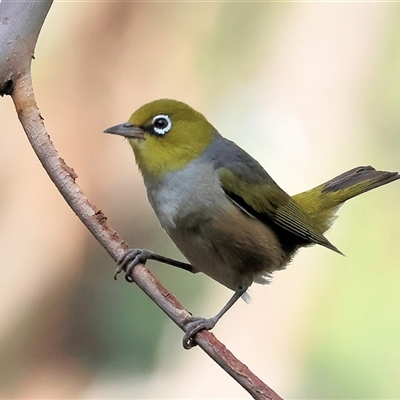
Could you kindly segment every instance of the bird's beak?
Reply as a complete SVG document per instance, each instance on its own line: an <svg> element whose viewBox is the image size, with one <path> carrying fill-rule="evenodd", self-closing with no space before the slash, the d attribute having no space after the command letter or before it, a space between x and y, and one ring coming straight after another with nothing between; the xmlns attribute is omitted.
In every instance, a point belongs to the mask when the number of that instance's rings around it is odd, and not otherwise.
<svg viewBox="0 0 400 400"><path fill-rule="evenodd" d="M109 128L104 131L104 133L109 133L123 136L127 138L141 139L145 139L145 131L141 128L128 122L121 124Z"/></svg>

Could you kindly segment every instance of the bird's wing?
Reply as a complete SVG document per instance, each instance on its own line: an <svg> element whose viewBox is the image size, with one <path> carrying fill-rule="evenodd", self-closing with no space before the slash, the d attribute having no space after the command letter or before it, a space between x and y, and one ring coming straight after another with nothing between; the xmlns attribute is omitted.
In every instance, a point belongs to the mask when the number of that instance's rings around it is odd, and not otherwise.
<svg viewBox="0 0 400 400"><path fill-rule="evenodd" d="M248 213L263 222L267 224L271 222L286 230L311 243L319 244L339 253L341 252L333 245L320 233L313 227L309 217L305 214L296 202L274 182L266 172L263 181L257 183L249 182L243 178L243 174L235 173L230 169L222 167L218 170L220 182L224 191L229 198Z"/></svg>

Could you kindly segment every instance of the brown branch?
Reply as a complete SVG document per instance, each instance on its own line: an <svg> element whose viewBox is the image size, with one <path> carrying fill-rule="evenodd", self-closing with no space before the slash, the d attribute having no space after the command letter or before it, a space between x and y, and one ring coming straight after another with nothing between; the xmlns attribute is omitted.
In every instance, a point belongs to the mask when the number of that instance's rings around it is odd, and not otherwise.
<svg viewBox="0 0 400 400"><path fill-rule="evenodd" d="M115 260L127 249L127 245L107 223L107 218L85 196L75 181L77 176L72 168L67 165L57 152L46 130L35 100L31 79L30 65L39 32L52 2L51 0L15 2L8 0L3 0L0 4L0 94L10 94L14 102L18 117L35 152L48 174L70 207L98 241ZM201 348L256 399L266 399L277 400L281 398L257 377L208 331L202 331L197 334L196 341ZM133 277L136 284L184 331L184 319L190 315L173 295L169 293L143 265L139 265L134 269Z"/></svg>

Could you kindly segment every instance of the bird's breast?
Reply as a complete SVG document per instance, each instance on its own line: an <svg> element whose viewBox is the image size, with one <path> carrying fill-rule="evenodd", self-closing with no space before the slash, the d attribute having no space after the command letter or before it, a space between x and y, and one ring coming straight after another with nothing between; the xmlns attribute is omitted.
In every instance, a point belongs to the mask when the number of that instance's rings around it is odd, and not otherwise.
<svg viewBox="0 0 400 400"><path fill-rule="evenodd" d="M184 168L180 170L167 174L162 181L156 184L152 182L146 182L147 192L149 200L159 220L162 227L168 232L177 228L178 225L187 224L193 227L202 220L209 218L213 213L216 208L221 207L223 203L228 201L221 187L217 173L211 164L203 163L197 161L193 161Z"/></svg>

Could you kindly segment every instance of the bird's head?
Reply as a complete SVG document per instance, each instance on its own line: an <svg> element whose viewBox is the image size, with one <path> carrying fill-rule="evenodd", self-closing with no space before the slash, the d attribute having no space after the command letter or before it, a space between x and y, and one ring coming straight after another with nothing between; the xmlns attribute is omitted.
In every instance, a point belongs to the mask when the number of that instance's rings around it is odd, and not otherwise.
<svg viewBox="0 0 400 400"><path fill-rule="evenodd" d="M160 179L169 172L181 169L200 155L213 140L216 131L203 115L184 103L175 100L165 99L160 99L144 105L134 112L129 119L128 122L108 128L105 132L124 136L128 139L134 151L137 163L144 177L149 176Z"/></svg>

